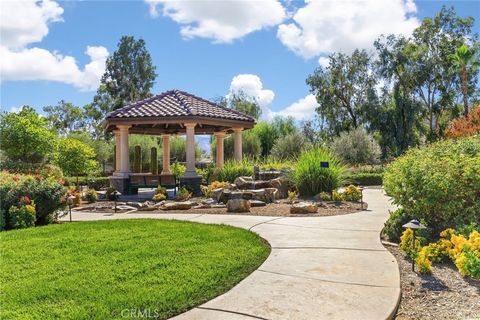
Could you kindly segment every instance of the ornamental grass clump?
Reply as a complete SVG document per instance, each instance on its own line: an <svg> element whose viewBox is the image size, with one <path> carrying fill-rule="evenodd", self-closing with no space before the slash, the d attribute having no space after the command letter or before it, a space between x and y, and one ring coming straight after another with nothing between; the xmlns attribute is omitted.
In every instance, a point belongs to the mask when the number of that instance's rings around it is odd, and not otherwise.
<svg viewBox="0 0 480 320"><path fill-rule="evenodd" d="M237 177L244 176L253 176L253 162L248 159L244 159L241 161L236 161L232 160L226 161L223 167L214 173L216 180L221 181L225 181L233 183Z"/></svg>
<svg viewBox="0 0 480 320"><path fill-rule="evenodd" d="M315 147L303 152L299 157L292 175L294 182L301 196L313 196L323 192L331 193L339 187L343 185L346 169L344 165L326 149L319 147ZM328 162L328 167L322 167L320 162Z"/></svg>

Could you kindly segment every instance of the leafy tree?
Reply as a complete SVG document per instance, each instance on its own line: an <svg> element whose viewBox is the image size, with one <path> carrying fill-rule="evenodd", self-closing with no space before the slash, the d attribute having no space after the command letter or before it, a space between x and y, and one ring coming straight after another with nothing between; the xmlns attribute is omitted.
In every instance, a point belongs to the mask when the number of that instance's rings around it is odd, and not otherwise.
<svg viewBox="0 0 480 320"><path fill-rule="evenodd" d="M277 134L278 137L284 137L297 131L297 127L296 127L294 118L290 116L286 117L279 116L275 116L272 121L271 124L273 128Z"/></svg>
<svg viewBox="0 0 480 320"><path fill-rule="evenodd" d="M272 148L278 138L278 134L273 125L265 121L260 121L250 130L259 141L261 148L261 156L265 157L269 155Z"/></svg>
<svg viewBox="0 0 480 320"><path fill-rule="evenodd" d="M38 115L34 109L28 106L24 106L20 112L16 113L11 112L0 115L0 141L1 149L10 160L34 163L42 162L50 154L55 145L56 138L54 133L48 128L46 119Z"/></svg>
<svg viewBox="0 0 480 320"><path fill-rule="evenodd" d="M277 139L271 151L271 155L274 159L283 160L292 159L296 159L300 155L302 151L308 149L311 145L307 138L303 134L299 132L292 132L280 139Z"/></svg>
<svg viewBox="0 0 480 320"><path fill-rule="evenodd" d="M334 138L330 146L333 153L342 159L346 163L351 165L372 164L378 164L381 153L380 148L374 138L368 134L364 128L358 128L348 132L342 132L340 136Z"/></svg>
<svg viewBox="0 0 480 320"><path fill-rule="evenodd" d="M330 132L337 135L343 131L356 128L364 123L363 115L365 107L375 99L375 78L370 69L371 62L368 54L364 51L355 50L351 56L341 53L335 53L329 56L329 64L327 68L320 67L316 69L314 73L307 78L306 82L310 87L310 91L315 95L319 105L317 111L326 121Z"/></svg>
<svg viewBox="0 0 480 320"><path fill-rule="evenodd" d="M242 153L244 158L256 159L260 157L261 153L261 146L260 141L256 135L251 129L246 131L242 132ZM234 142L233 135L227 135L224 140L224 156L225 160L229 160L234 159ZM211 145L212 155L215 160L216 154L216 140L214 137L211 141Z"/></svg>
<svg viewBox="0 0 480 320"><path fill-rule="evenodd" d="M74 105L61 99L56 106L46 106L42 109L46 114L46 119L48 123L49 128L57 132L62 135L66 135L70 132L80 129L84 127L84 121L85 117L82 108Z"/></svg>
<svg viewBox="0 0 480 320"><path fill-rule="evenodd" d="M78 184L78 176L84 174L88 174L93 172L97 166L97 163L94 159L96 155L93 148L78 140L70 138L63 138L58 140L58 147L55 156L55 162L63 171L66 175L73 176L77 176L77 186Z"/></svg>
<svg viewBox="0 0 480 320"><path fill-rule="evenodd" d="M119 41L117 49L106 61L106 70L101 80L101 85L94 100L94 105L102 114L122 107L128 104L151 96L151 91L156 77L155 68L150 55L146 47L145 41L141 39L136 40L133 36L123 36Z"/></svg>
<svg viewBox="0 0 480 320"><path fill-rule="evenodd" d="M186 161L186 141L185 137L178 136L174 136L170 138L170 152L171 158L176 159L173 161L184 162ZM196 140L195 145L195 156L197 159L202 155L202 151L198 144Z"/></svg>
<svg viewBox="0 0 480 320"><path fill-rule="evenodd" d="M456 49L455 53L449 56L452 61L457 68L459 73L462 92L463 96L464 112L464 116L467 116L469 112L469 105L468 101L469 89L469 79L474 75L470 74L476 72L480 63L477 56L476 48L469 48L466 44L462 44L459 48Z"/></svg>
<svg viewBox="0 0 480 320"><path fill-rule="evenodd" d="M449 127L446 131L446 136L450 138L456 138L478 134L480 133L480 104L470 111L467 117L464 117L456 119L451 123Z"/></svg>
<svg viewBox="0 0 480 320"><path fill-rule="evenodd" d="M71 132L67 137L78 140L87 145L91 147L94 151L96 155L95 160L102 165L103 172L105 172L105 167L107 163L113 163L113 146L114 144L112 140L109 141L102 138L98 138L94 139L90 133L83 131ZM129 136L132 137L133 135Z"/></svg>
<svg viewBox="0 0 480 320"><path fill-rule="evenodd" d="M228 98L222 97L215 99L218 104L222 106L230 108L248 115L256 119L260 117L262 112L261 108L255 98L247 95L244 91L240 91L230 95Z"/></svg>

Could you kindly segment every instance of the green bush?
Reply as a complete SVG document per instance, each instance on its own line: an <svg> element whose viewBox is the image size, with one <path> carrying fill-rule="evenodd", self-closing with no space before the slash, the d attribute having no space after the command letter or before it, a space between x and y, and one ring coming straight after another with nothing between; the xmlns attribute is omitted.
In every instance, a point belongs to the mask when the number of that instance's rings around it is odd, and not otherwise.
<svg viewBox="0 0 480 320"><path fill-rule="evenodd" d="M11 206L9 210L9 222L8 224L10 229L20 229L32 227L35 225L35 221L36 217L35 207L33 203L29 205L23 205L19 207L15 206Z"/></svg>
<svg viewBox="0 0 480 320"><path fill-rule="evenodd" d="M456 140L446 140L435 143L421 149L412 149L389 165L384 175L384 184L386 192L394 198L394 203L400 205L410 214L418 220L423 220L436 236L442 230L473 222L480 223L480 203L479 199L480 181L480 135Z"/></svg>
<svg viewBox="0 0 480 320"><path fill-rule="evenodd" d="M383 173L354 173L350 174L345 175L345 181L349 184L353 184L367 186L382 185L383 183Z"/></svg>
<svg viewBox="0 0 480 320"><path fill-rule="evenodd" d="M332 152L345 162L352 165L365 164L374 164L379 162L381 151L379 146L372 136L367 133L365 129L361 128L356 129L348 132L342 132L340 136L335 138L334 139L331 145Z"/></svg>
<svg viewBox="0 0 480 320"><path fill-rule="evenodd" d="M231 160L226 161L223 168L216 171L214 175L216 180L221 181L225 181L233 183L236 178L242 176L253 176L253 163L247 159L245 159L240 162Z"/></svg>
<svg viewBox="0 0 480 320"><path fill-rule="evenodd" d="M36 225L42 225L50 223L55 220L57 211L65 207L65 205L62 200L65 194L65 189L60 181L50 178L43 178L39 176L34 177L30 175L17 174L13 174L3 171L0 174L0 193L1 207L7 215L7 221L9 221L8 214L10 207L17 204L18 200L21 196L26 196L35 201L36 207Z"/></svg>
<svg viewBox="0 0 480 320"><path fill-rule="evenodd" d="M339 187L343 184L345 172L345 168L338 159L331 154L327 149L316 147L302 153L299 157L292 175L294 183L302 196L312 196L322 192L331 192ZM329 162L329 167L327 168L321 167L321 162Z"/></svg>
<svg viewBox="0 0 480 320"><path fill-rule="evenodd" d="M184 201L188 200L192 197L192 193L185 187L181 187L177 193L176 198L176 199L180 201Z"/></svg>
<svg viewBox="0 0 480 320"><path fill-rule="evenodd" d="M93 189L89 188L86 192L85 197L86 201L90 203L93 203L97 201L98 199L98 195L95 189Z"/></svg>
<svg viewBox="0 0 480 320"><path fill-rule="evenodd" d="M405 228L401 227L408 222L413 219L413 216L405 211L402 207L392 212L388 220L385 222L383 232L388 238L390 241L398 243L400 241L400 237Z"/></svg>
<svg viewBox="0 0 480 320"><path fill-rule="evenodd" d="M110 180L109 177L88 177L84 176L86 177L79 177L79 185L88 186L89 189L93 189L98 190L106 188L108 188L110 184ZM65 182L65 186L75 186L77 183L77 178L75 177L66 177L64 178Z"/></svg>
<svg viewBox="0 0 480 320"><path fill-rule="evenodd" d="M6 217L5 212L1 207L0 210L0 231L2 231L6 230Z"/></svg>
<svg viewBox="0 0 480 320"><path fill-rule="evenodd" d="M342 195L343 195L344 200L349 201L358 201L361 199L362 195L362 194L359 188L353 185L349 185L345 190Z"/></svg>
<svg viewBox="0 0 480 320"><path fill-rule="evenodd" d="M280 160L289 159L296 159L300 155L302 151L309 148L310 144L308 140L304 135L299 132L293 132L280 139L277 139L271 151L271 156L276 159L282 159Z"/></svg>

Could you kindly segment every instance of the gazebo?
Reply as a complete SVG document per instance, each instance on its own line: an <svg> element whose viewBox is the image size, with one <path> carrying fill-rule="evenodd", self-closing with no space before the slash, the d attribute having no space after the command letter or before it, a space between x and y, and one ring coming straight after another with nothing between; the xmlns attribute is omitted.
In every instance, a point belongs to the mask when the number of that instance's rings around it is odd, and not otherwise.
<svg viewBox="0 0 480 320"><path fill-rule="evenodd" d="M110 179L111 185L124 194L129 190L130 179L132 175L129 162L129 149L128 134L137 134L161 135L163 142L163 167L160 176L172 176L170 165L170 135L186 134L186 172L180 179L182 184L190 186L198 191L201 180L195 169L195 134L212 134L216 136L216 158L215 165L219 168L223 167L224 161L224 135L233 133L234 139L234 158L238 161L242 161L242 131L251 128L255 125L255 119L247 115L196 96L179 90L171 90L160 94L128 105L107 114L103 124L105 131L114 133L116 146L115 170Z"/></svg>

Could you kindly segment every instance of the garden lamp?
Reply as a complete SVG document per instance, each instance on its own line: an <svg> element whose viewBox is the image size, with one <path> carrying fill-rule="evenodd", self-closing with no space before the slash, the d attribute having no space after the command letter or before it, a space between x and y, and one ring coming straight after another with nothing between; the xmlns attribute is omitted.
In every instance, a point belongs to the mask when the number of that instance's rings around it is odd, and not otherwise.
<svg viewBox="0 0 480 320"><path fill-rule="evenodd" d="M415 231L418 229L425 229L427 228L418 221L419 220L414 219L409 222L403 225L402 227L412 229L413 233L412 242L412 250L414 253L415 247ZM412 261L412 269L413 273L415 271L414 268L415 262L413 258Z"/></svg>
<svg viewBox="0 0 480 320"><path fill-rule="evenodd" d="M364 202L363 201L363 193L364 187L360 185L358 187L359 191L360 189L361 195L361 209L362 211L364 207L363 206Z"/></svg>
<svg viewBox="0 0 480 320"><path fill-rule="evenodd" d="M69 209L70 222L72 222L72 218L71 209L73 202L76 197L72 195L70 195L69 197L68 195L67 201Z"/></svg>
<svg viewBox="0 0 480 320"><path fill-rule="evenodd" d="M118 191L116 189L113 193L112 191L112 194L114 198L114 209L116 214L117 212L117 201L119 197L122 194Z"/></svg>

